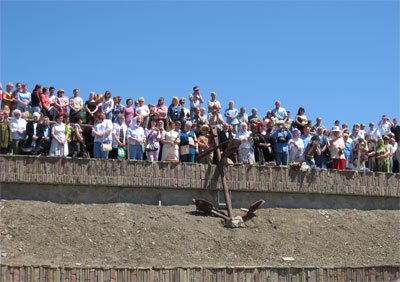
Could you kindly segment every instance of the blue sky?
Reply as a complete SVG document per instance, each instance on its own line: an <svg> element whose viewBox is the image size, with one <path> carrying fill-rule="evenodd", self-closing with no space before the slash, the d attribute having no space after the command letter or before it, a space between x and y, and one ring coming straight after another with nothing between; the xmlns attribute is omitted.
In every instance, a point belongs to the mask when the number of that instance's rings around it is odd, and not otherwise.
<svg viewBox="0 0 400 282"><path fill-rule="evenodd" d="M282 100L282 106L296 114L298 106L304 106L309 120L322 115L325 126L331 127L335 119L348 123L378 121L383 114L393 117L400 115L400 21L400 1L204 1L112 1L73 1L69 2L31 1L1 1L0 81L28 82L30 90L36 83L65 89L68 96L72 96L72 89L78 87L85 100L91 90L101 93L108 89L113 94L128 98L145 97L147 103L156 103L158 96L164 96L169 105L172 96L187 97L194 85L198 84L206 101L211 91L216 91L224 109L232 98L237 106L255 107L263 114L274 106L275 99Z"/></svg>

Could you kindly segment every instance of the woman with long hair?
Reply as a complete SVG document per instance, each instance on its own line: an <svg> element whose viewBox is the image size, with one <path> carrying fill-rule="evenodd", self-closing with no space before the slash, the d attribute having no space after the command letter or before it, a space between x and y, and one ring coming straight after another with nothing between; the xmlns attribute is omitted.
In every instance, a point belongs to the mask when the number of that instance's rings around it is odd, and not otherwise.
<svg viewBox="0 0 400 282"><path fill-rule="evenodd" d="M161 161L167 161L178 162L179 160L179 148L180 140L179 133L175 130L176 126L174 122L170 120L169 125L169 129L164 135L161 141L163 145L162 156Z"/></svg>
<svg viewBox="0 0 400 282"><path fill-rule="evenodd" d="M95 120L95 116L98 110L98 104L96 98L95 92L91 91L93 92L90 92L88 100L85 102L86 114L86 123L92 125L94 124Z"/></svg>

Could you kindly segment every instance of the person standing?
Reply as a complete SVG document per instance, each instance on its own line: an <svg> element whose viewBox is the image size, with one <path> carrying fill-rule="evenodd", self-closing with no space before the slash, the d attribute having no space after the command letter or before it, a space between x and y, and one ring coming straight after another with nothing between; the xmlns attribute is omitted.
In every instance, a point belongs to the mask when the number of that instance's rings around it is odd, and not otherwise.
<svg viewBox="0 0 400 282"><path fill-rule="evenodd" d="M108 159L108 155L109 151L106 151L102 149L102 144L110 144L112 140L112 125L111 120L106 120L105 118L105 114L103 113L98 113L97 115L97 119L93 127L92 132L92 136L94 136L94 140L93 151L94 158Z"/></svg>
<svg viewBox="0 0 400 282"><path fill-rule="evenodd" d="M208 112L209 114L213 112L215 108L216 105L219 110L221 107L221 102L216 99L217 95L217 93L215 92L211 92L210 97L211 95L211 99L208 102Z"/></svg>
<svg viewBox="0 0 400 282"><path fill-rule="evenodd" d="M286 108L281 107L281 103L278 99L275 103L275 107L272 111L272 116L274 117L278 120L283 120L285 123L288 117L287 113L285 109Z"/></svg>
<svg viewBox="0 0 400 282"><path fill-rule="evenodd" d="M248 117L248 120L250 124L250 128L253 133L256 133L257 131L257 126L261 121L262 123L262 119L261 117L257 115L257 110L256 108L252 108L251 111L252 114Z"/></svg>
<svg viewBox="0 0 400 282"><path fill-rule="evenodd" d="M12 134L11 130L10 123L6 117L5 116L5 111L0 111L0 154L9 154L10 152L10 147L12 143Z"/></svg>
<svg viewBox="0 0 400 282"><path fill-rule="evenodd" d="M375 154L377 170L375 171L380 172L390 172L390 162L389 160L390 152L388 148L384 143L385 136L384 139L380 139L378 140L376 149ZM388 137L385 138L388 139Z"/></svg>
<svg viewBox="0 0 400 282"><path fill-rule="evenodd" d="M147 160L151 161L153 162L158 160L160 149L161 132L160 131L155 120L151 120L150 123L150 127L149 129L145 129L146 141L146 152Z"/></svg>
<svg viewBox="0 0 400 282"><path fill-rule="evenodd" d="M15 104L16 100L17 99L13 98L13 93L12 88L13 90L13 85L10 81L6 86L6 90L3 91L3 97L1 105L1 109L4 110L8 107L8 109L13 109L12 104Z"/></svg>
<svg viewBox="0 0 400 282"><path fill-rule="evenodd" d="M178 162L179 160L179 151L180 137L178 131L176 131L176 123L171 120L168 127L170 129L162 135L161 143L163 144L161 161L165 161Z"/></svg>
<svg viewBox="0 0 400 282"><path fill-rule="evenodd" d="M302 139L300 138L301 134L300 130L296 128L292 132L293 139L289 141L289 163L296 162L300 162L301 164L304 160L304 143Z"/></svg>
<svg viewBox="0 0 400 282"><path fill-rule="evenodd" d="M79 97L79 89L75 88L73 91L73 97L69 99L70 115L70 122L73 123L77 123L81 117L80 114L81 111L83 107L83 101L81 97Z"/></svg>
<svg viewBox="0 0 400 282"><path fill-rule="evenodd" d="M143 128L147 128L149 123L149 119L150 111L149 106L145 104L145 100L144 97L140 97L138 100L138 105L135 109L136 116L140 116L143 124Z"/></svg>
<svg viewBox="0 0 400 282"><path fill-rule="evenodd" d="M10 120L10 125L12 136L12 154L17 155L21 154L24 143L26 130L26 126L27 122L26 120L22 118L22 114L20 110L16 109L15 111L14 109L14 118Z"/></svg>
<svg viewBox="0 0 400 282"><path fill-rule="evenodd" d="M44 87L43 86L42 92L40 96L40 98L42 109L41 111L44 117L45 116L50 117L50 111L51 103L48 95L49 93L48 88Z"/></svg>
<svg viewBox="0 0 400 282"><path fill-rule="evenodd" d="M240 129L236 137L236 139L240 139L241 143L238 148L238 163L253 164L255 163L254 148L252 132L248 129L247 123L242 122L240 125Z"/></svg>
<svg viewBox="0 0 400 282"><path fill-rule="evenodd" d="M400 124L399 126L397 118L393 118L392 123L391 131L394 135L395 141L398 142L400 141Z"/></svg>
<svg viewBox="0 0 400 282"><path fill-rule="evenodd" d="M55 118L55 122L52 127L51 129L51 133L52 139L50 149L49 156L59 156L64 157L68 156L69 151L68 150L68 139L66 131L66 127L64 123L63 122L63 118L64 116L60 114L57 114Z"/></svg>
<svg viewBox="0 0 400 282"><path fill-rule="evenodd" d="M163 121L163 124L166 124L166 119L168 111L168 107L166 106L164 102L165 102L163 97L158 98L158 102L154 109L154 120L155 120L157 124L160 120Z"/></svg>
<svg viewBox="0 0 400 282"><path fill-rule="evenodd" d="M189 162L194 163L195 161L195 155L198 150L197 138L195 133L192 129L192 122L188 121L187 121L184 126L184 130L181 130L180 137L180 157L182 162Z"/></svg>
<svg viewBox="0 0 400 282"><path fill-rule="evenodd" d="M272 122L268 124L264 122L259 122L257 125L257 131L255 135L254 134L255 156L256 162L262 165L266 163L271 162L275 159L273 149L273 142L271 137L272 133L272 129L273 125Z"/></svg>
<svg viewBox="0 0 400 282"><path fill-rule="evenodd" d="M54 121L56 112L55 103L55 101L57 97L55 94L55 87L51 86L50 88L49 86L49 98L50 102L49 113L49 117L50 121Z"/></svg>
<svg viewBox="0 0 400 282"><path fill-rule="evenodd" d="M93 125L95 121L95 117L98 111L98 106L96 98L95 92L91 91L88 99L85 103L86 113L86 123L92 125Z"/></svg>
<svg viewBox="0 0 400 282"><path fill-rule="evenodd" d="M42 110L42 106L40 96L41 98L42 91L42 87L40 84L36 84L34 89L31 94L31 102L32 112L35 113L40 113Z"/></svg>
<svg viewBox="0 0 400 282"><path fill-rule="evenodd" d="M102 111L105 115L107 120L111 120L114 107L114 101L111 97L111 92L107 90L104 95L104 100L101 109L101 113Z"/></svg>
<svg viewBox="0 0 400 282"><path fill-rule="evenodd" d="M291 133L286 129L284 120L278 120L277 125L278 123L278 129L272 133L272 137L274 146L275 158L276 165L287 165L288 163L288 145L289 141L293 138Z"/></svg>
<svg viewBox="0 0 400 282"><path fill-rule="evenodd" d="M18 90L16 98L17 104L17 109L21 111L21 113L26 111L30 109L31 98L31 94L28 90L28 87L26 83L25 82L22 86L21 90Z"/></svg>
<svg viewBox="0 0 400 282"><path fill-rule="evenodd" d="M123 108L123 112L122 113L124 114L125 120L126 125L129 127L132 121L135 114L135 109L133 106L133 100L130 98L129 97L126 101L126 107Z"/></svg>
<svg viewBox="0 0 400 282"><path fill-rule="evenodd" d="M382 137L390 133L392 131L390 130L393 125L389 118L385 115L383 115L381 120L380 121L378 125L378 127L380 130L381 135Z"/></svg>
<svg viewBox="0 0 400 282"><path fill-rule="evenodd" d="M224 115L226 118L226 122L228 125L232 125L234 129L234 133L236 133L238 131L239 119L238 121L239 111L235 108L234 107L234 101L230 100L228 104L228 108L225 110Z"/></svg>
<svg viewBox="0 0 400 282"><path fill-rule="evenodd" d="M122 158L122 156L119 156L119 151L124 150L125 152L126 148L126 142L127 126L125 122L125 118L123 114L119 114L118 122L114 122L113 124L112 139L112 150L109 155L110 159L115 159Z"/></svg>
<svg viewBox="0 0 400 282"><path fill-rule="evenodd" d="M175 96L172 99L171 105L168 108L168 116L171 121L175 122L177 121L184 122L184 112L183 108L179 102L179 98Z"/></svg>
<svg viewBox="0 0 400 282"><path fill-rule="evenodd" d="M143 160L144 146L145 140L146 138L144 130L142 126L141 125L143 121L141 116L138 116L134 119L133 119L127 131L127 140L129 148L129 159L132 160Z"/></svg>
<svg viewBox="0 0 400 282"><path fill-rule="evenodd" d="M330 151L332 162L332 168L334 169L341 170L345 170L346 168L346 158L344 153L345 145L343 138L341 135L341 132L338 126L334 126L331 131L333 135L329 141L330 147Z"/></svg>
<svg viewBox="0 0 400 282"><path fill-rule="evenodd" d="M204 100L200 92L199 85L198 87L197 85L193 87L193 94L192 92L189 96L190 104L190 120L192 120L193 119L196 107L201 107L201 105L204 101Z"/></svg>
<svg viewBox="0 0 400 282"><path fill-rule="evenodd" d="M51 144L51 133L50 122L49 117L45 116L42 120L42 123L38 124L36 130L38 138L38 144L37 149L38 147L37 153L40 154L47 156L49 153L50 148Z"/></svg>
<svg viewBox="0 0 400 282"><path fill-rule="evenodd" d="M37 128L39 124L40 116L39 112L34 112L32 116L32 120L27 122L26 131L27 138L25 146L25 148L32 148L32 152L36 152L40 141L37 132Z"/></svg>
<svg viewBox="0 0 400 282"><path fill-rule="evenodd" d="M59 89L57 92L57 96L55 99L54 105L55 107L56 115L58 114L63 116L67 114L67 108L69 104L69 99L63 95L65 91L63 89Z"/></svg>

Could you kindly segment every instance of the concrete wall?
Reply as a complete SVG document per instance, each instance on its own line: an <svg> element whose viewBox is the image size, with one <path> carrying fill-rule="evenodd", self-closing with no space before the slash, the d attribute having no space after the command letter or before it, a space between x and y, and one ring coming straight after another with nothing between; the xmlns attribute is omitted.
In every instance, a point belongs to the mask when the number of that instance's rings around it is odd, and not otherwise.
<svg viewBox="0 0 400 282"><path fill-rule="evenodd" d="M182 204L190 204L191 198L203 198L217 203L218 191L222 189L217 168L213 166L199 164L138 162L121 160L72 159L64 158L13 156L0 156L0 197L7 199L27 199L60 202L124 202L156 204L160 201L165 205ZM267 200L265 207L310 208L347 208L370 209L400 209L400 174L327 170L313 171L305 173L285 167L234 165L227 168L227 182L232 192L233 203L234 207L244 207L261 198ZM223 200L223 193L219 193Z"/></svg>
<svg viewBox="0 0 400 282"><path fill-rule="evenodd" d="M400 277L400 266L387 266L348 268L315 268L311 267L307 268L285 267L278 268L266 267L233 267L221 268L209 267L165 268L109 268L77 267L70 268L66 267L34 266L14 266L0 265L0 281L8 282L15 281L50 281L54 282L69 281L117 281L126 282L131 281L154 282L158 281L171 282L187 282L191 281L202 282L222 281L226 282L247 281L261 282L268 281L290 281L294 282L327 281L397 281Z"/></svg>

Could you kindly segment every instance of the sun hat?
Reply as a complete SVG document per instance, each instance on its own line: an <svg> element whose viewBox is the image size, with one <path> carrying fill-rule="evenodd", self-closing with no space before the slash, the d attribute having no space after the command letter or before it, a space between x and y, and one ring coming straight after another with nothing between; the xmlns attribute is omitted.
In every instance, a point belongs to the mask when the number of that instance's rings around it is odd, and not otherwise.
<svg viewBox="0 0 400 282"><path fill-rule="evenodd" d="M202 131L206 129L208 131L209 130L209 126L206 124L205 124L201 126L201 131Z"/></svg>

